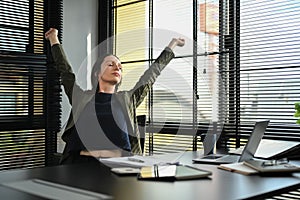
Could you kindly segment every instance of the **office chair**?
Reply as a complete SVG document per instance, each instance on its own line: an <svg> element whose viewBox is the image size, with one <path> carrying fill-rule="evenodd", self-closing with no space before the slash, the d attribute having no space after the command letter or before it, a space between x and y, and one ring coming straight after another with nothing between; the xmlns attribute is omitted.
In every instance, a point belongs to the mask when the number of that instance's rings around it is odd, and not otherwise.
<svg viewBox="0 0 300 200"><path fill-rule="evenodd" d="M145 145L145 141L146 125L146 115L138 115L137 118L138 126L140 134L140 140L142 151L143 154L144 152Z"/></svg>
<svg viewBox="0 0 300 200"><path fill-rule="evenodd" d="M146 124L146 115L138 115L137 118L138 126L140 134L140 144L141 142L142 153L144 153L145 144L145 140ZM49 164L50 166L57 165L58 165L62 155L61 153L54 153L52 156L51 164L50 162Z"/></svg>

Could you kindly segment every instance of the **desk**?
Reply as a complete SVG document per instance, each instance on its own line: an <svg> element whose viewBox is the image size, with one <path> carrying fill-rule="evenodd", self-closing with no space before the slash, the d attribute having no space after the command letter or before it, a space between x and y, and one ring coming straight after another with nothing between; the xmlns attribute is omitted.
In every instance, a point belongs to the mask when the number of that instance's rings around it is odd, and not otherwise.
<svg viewBox="0 0 300 200"><path fill-rule="evenodd" d="M111 173L109 168L100 164L77 164L75 165L65 165L50 167L30 169L5 171L0 173L0 184L10 182L36 178L88 190L113 196L117 200L153 200L178 199L193 200L197 199L214 200L227 200L242 199L258 195L290 186L300 183L300 173L295 173L291 176L277 177L261 177L257 175L253 176L247 176L218 169L215 165L195 164L204 169L212 171L211 179L205 179L169 182L148 181L137 180L136 176L119 176ZM32 200L41 198L12 189L5 186L1 185L0 190L1 199L20 199L24 200L28 199ZM186 152L181 158L181 163L192 164L192 158L198 156L200 152Z"/></svg>

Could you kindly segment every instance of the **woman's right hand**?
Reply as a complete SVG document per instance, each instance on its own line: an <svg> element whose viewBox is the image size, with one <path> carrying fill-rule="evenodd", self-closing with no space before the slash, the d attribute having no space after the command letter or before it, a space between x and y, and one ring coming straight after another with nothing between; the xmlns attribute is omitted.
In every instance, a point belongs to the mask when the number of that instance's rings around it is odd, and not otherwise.
<svg viewBox="0 0 300 200"><path fill-rule="evenodd" d="M55 44L60 44L58 37L58 30L54 28L50 28L45 34L45 39L50 41L51 46L53 46Z"/></svg>

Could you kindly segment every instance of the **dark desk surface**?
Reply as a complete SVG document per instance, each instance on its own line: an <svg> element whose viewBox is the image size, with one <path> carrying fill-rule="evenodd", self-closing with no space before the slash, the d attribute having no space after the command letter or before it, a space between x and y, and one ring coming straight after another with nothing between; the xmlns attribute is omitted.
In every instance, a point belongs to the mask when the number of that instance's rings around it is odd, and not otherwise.
<svg viewBox="0 0 300 200"><path fill-rule="evenodd" d="M36 178L92 191L100 193L112 195L114 199L127 200L142 200L179 199L192 200L196 199L215 200L228 200L241 199L265 193L300 183L300 173L295 173L289 176L273 177L262 177L257 175L247 176L218 169L217 166L212 165L196 164L202 168L214 172L210 179L203 179L184 181L167 182L149 181L145 181L137 180L136 176L119 176L111 173L109 168L100 164L93 165L87 164L79 164L77 165L69 165L31 169L6 171L0 173L0 184L9 182ZM1 199L28 199L32 200L41 198L12 189L2 185L0 188L0 193ZM192 164L192 159L200 152L187 152L182 156L181 161L186 164Z"/></svg>

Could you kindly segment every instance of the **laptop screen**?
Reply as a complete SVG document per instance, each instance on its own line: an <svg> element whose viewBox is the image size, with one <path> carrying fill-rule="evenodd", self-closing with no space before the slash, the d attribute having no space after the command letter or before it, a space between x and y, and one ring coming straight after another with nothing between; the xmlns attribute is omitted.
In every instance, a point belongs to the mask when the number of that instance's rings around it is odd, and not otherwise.
<svg viewBox="0 0 300 200"><path fill-rule="evenodd" d="M264 121L256 122L255 126L251 135L243 151L239 160L239 162L246 161L244 160L249 160L253 158L255 153L264 134L269 122L269 120Z"/></svg>

